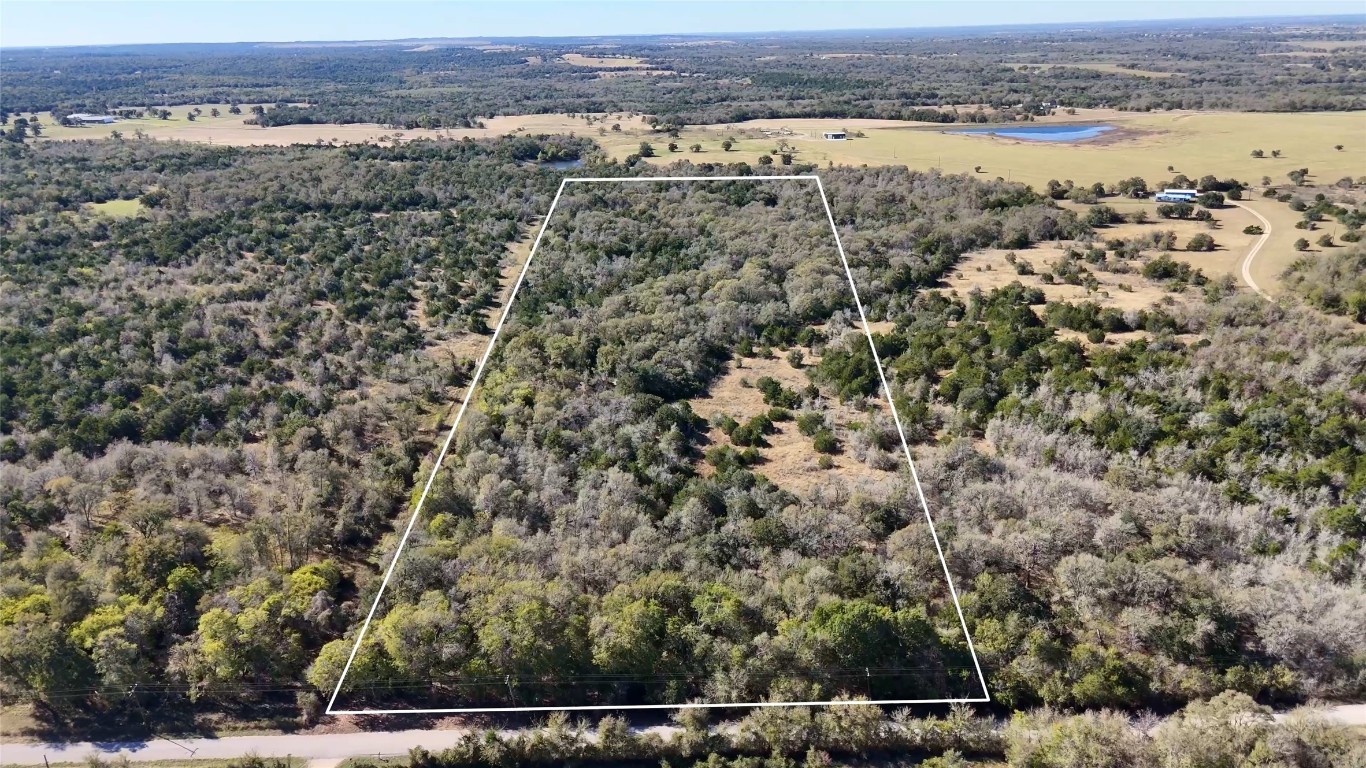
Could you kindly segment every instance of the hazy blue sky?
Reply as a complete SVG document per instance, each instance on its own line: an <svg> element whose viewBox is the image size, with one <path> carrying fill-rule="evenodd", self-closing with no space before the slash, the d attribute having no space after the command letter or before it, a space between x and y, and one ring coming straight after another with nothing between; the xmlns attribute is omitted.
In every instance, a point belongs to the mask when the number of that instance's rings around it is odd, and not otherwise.
<svg viewBox="0 0 1366 768"><path fill-rule="evenodd" d="M1212 2L1202 0L1123 2L1107 0L959 0L955 2L805 2L797 0L770 2L509 2L502 0L471 2L334 2L238 0L135 2L122 1L0 0L0 46L138 43L393 39L422 37L607 35L677 33L709 33L915 27L1277 15L1364 13L1363 1L1303 0Z"/></svg>

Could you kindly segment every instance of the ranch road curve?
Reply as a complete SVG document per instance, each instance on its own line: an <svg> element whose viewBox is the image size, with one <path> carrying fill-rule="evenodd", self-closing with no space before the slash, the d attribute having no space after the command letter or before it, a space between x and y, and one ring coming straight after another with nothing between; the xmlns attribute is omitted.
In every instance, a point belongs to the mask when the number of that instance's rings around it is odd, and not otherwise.
<svg viewBox="0 0 1366 768"><path fill-rule="evenodd" d="M1244 282L1254 291L1268 301L1273 301L1272 297L1260 288L1251 276L1250 268L1254 259L1270 237L1272 230L1270 222L1258 212L1247 206L1235 201L1227 201L1231 204L1251 213L1262 223L1263 233L1251 248L1241 264L1241 276Z"/></svg>
<svg viewBox="0 0 1366 768"><path fill-rule="evenodd" d="M283 734L174 739L158 738L131 742L0 744L0 765L41 766L45 762L81 762L93 754L107 760L122 754L135 762L204 759L229 759L252 755L281 757L290 756L312 763L311 768L333 768L342 758L380 755L401 755L418 746L434 751L444 750L457 744L471 729L360 732L337 734ZM1316 710L1324 719L1343 726L1366 726L1366 704L1340 704ZM655 726L637 731L657 733L667 739L682 729L671 726ZM501 730L500 735L507 737L515 735L517 730ZM1277 719L1285 718L1288 713L1279 713Z"/></svg>

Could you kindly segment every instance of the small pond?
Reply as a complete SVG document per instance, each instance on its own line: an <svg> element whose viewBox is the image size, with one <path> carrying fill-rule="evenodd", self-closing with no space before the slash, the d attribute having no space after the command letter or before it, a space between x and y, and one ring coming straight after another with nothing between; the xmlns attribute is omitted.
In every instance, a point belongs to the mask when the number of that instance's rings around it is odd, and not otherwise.
<svg viewBox="0 0 1366 768"><path fill-rule="evenodd" d="M982 134L1008 138L1038 141L1059 142L1071 142L1092 139L1114 129L1112 125L1046 125L1044 126L1005 126L950 130L949 133L962 134Z"/></svg>
<svg viewBox="0 0 1366 768"><path fill-rule="evenodd" d="M568 159L562 160L546 161L539 163L540 167L558 170L566 170L580 167L585 163L581 157L574 159Z"/></svg>

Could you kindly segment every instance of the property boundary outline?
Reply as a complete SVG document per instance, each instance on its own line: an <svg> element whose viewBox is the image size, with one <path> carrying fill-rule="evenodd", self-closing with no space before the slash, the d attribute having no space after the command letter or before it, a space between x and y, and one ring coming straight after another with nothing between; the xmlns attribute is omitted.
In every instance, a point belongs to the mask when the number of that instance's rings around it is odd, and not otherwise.
<svg viewBox="0 0 1366 768"><path fill-rule="evenodd" d="M950 704L990 702L990 696L961 605L903 428L842 243L822 181L817 174L789 175L623 177L567 177L562 179L507 301L487 347L466 390L463 400L412 513L325 710L328 715L460 714L512 712L587 711L801 706ZM700 703L617 705L434 708L338 710L334 707L339 694L437 475L447 456L461 420L467 409L550 221L567 185L574 183L664 183L700 181L773 181L815 181L883 389L890 407L921 506L927 522L982 691L982 696L933 699L896 699L888 700L838 699L825 701Z"/></svg>

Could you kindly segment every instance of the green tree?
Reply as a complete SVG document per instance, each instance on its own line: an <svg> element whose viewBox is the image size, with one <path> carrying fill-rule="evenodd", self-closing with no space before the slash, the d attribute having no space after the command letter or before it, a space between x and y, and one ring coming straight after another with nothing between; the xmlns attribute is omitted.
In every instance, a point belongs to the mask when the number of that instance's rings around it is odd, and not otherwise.
<svg viewBox="0 0 1366 768"><path fill-rule="evenodd" d="M1215 249L1216 244L1213 238L1207 233L1198 233L1190 238L1185 247L1186 251L1211 251Z"/></svg>

